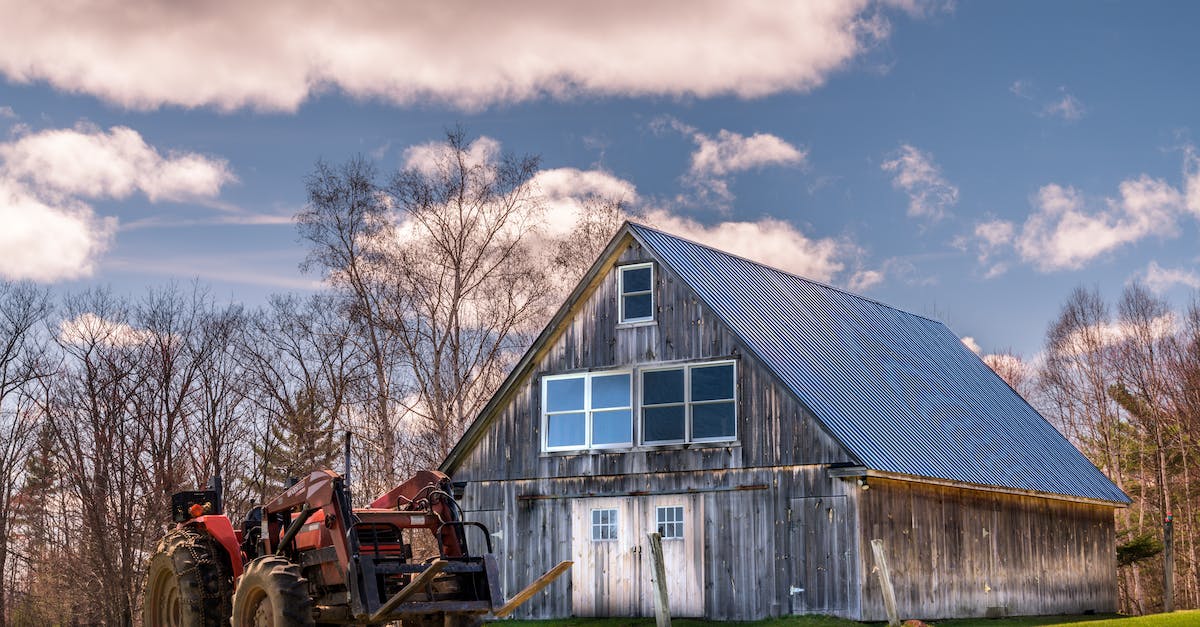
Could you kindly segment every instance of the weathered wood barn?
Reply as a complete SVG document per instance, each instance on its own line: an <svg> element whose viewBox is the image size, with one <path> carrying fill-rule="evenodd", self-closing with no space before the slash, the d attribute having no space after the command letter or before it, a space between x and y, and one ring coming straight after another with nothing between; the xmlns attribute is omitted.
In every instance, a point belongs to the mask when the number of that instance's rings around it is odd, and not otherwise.
<svg viewBox="0 0 1200 627"><path fill-rule="evenodd" d="M575 560L573 570L527 606L524 615L537 617L654 615L644 537L653 529L663 534L672 614L723 619L752 619L794 613L825 613L866 621L886 618L871 540L882 540L902 616L925 618L1116 611L1114 509L1129 503L1125 495L941 323L629 222L625 224L441 466L460 486L468 517L491 526L509 594L561 560Z"/></svg>

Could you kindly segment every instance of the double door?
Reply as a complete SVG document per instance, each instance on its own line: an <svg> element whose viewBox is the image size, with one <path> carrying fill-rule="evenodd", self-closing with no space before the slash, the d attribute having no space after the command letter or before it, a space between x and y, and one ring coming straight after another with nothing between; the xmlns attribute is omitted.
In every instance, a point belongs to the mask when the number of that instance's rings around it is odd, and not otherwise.
<svg viewBox="0 0 1200 627"><path fill-rule="evenodd" d="M576 563L571 570L573 613L578 616L654 616L653 568L647 534L657 530L661 535L671 616L703 616L703 500L697 495L650 496L576 499L572 504L572 558Z"/></svg>

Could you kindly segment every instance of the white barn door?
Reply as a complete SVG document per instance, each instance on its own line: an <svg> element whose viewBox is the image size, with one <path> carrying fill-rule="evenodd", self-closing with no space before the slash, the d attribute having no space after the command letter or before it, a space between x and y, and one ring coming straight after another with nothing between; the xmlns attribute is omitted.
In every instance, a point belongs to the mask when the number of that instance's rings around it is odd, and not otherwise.
<svg viewBox="0 0 1200 627"><path fill-rule="evenodd" d="M653 567L646 537L649 532L657 531L664 537L662 542L671 616L676 617L700 617L704 615L703 534L702 500L697 494L644 497L642 504L642 527L639 531L639 540L648 547L642 552L643 584L643 614L651 617L655 612L652 583Z"/></svg>
<svg viewBox="0 0 1200 627"><path fill-rule="evenodd" d="M575 616L637 616L640 609L638 552L641 548L634 533L638 502L631 498L587 498L575 500L572 506L572 558L575 563L571 570L572 584L572 608Z"/></svg>
<svg viewBox="0 0 1200 627"><path fill-rule="evenodd" d="M664 535L663 546L671 613L677 617L702 616L704 611L703 576L702 500L696 495L598 498L577 499L572 506L572 555L576 565L571 569L573 613L577 616L654 616L651 560L646 535L656 530Z"/></svg>

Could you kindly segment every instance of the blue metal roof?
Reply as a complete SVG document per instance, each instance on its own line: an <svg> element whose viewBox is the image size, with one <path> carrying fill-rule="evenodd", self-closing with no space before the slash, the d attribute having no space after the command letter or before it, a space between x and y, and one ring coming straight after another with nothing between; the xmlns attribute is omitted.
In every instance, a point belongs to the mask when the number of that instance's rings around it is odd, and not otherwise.
<svg viewBox="0 0 1200 627"><path fill-rule="evenodd" d="M944 324L643 226L630 223L630 231L665 264L681 277L758 357L802 400L840 441L869 469L949 480L1127 503L1130 499L1063 436L973 353Z"/></svg>

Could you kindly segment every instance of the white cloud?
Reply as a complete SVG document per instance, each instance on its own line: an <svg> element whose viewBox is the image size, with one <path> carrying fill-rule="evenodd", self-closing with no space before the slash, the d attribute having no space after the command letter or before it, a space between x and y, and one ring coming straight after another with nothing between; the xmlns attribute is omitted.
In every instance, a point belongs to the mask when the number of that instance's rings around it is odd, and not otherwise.
<svg viewBox="0 0 1200 627"><path fill-rule="evenodd" d="M139 190L152 201L212 198L233 176L225 162L192 153L172 153L165 157L146 143L136 131L125 127L114 127L107 132L86 126L71 129L56 129L21 134L9 142L0 143L0 251L0 277L48 282L91 275L98 257L108 248L117 223L116 218L100 217L83 199L122 199Z"/></svg>
<svg viewBox="0 0 1200 627"><path fill-rule="evenodd" d="M404 169L413 169L427 176L437 173L438 169L448 163L454 149L446 142L434 141L412 146L405 149L402 160ZM468 169L497 162L501 154L500 143L492 137L480 136L467 146L465 152L465 164Z"/></svg>
<svg viewBox="0 0 1200 627"><path fill-rule="evenodd" d="M978 245L978 251L977 258L980 264L988 266L984 274L984 278L994 278L1003 274L1007 271L1007 264L1000 262L994 262L993 258L995 254L1011 245L1014 235L1014 227L1012 223L1004 220L990 220L976 225L974 232Z"/></svg>
<svg viewBox="0 0 1200 627"><path fill-rule="evenodd" d="M0 144L0 155L6 176L26 181L35 188L73 196L96 198L125 198L139 190L152 201L176 201L217 196L221 187L235 179L226 161L186 152L169 153L166 157L147 143L138 132L127 127L113 127L107 132L84 124L72 129L53 129L24 135L9 143Z"/></svg>
<svg viewBox="0 0 1200 627"><path fill-rule="evenodd" d="M590 208L587 204L590 198L605 201L619 201L631 206L640 202L636 187L630 182L603 170L581 170L573 168L557 168L540 171L531 181L540 191L546 209L543 222L543 230L552 237L561 237L570 232Z"/></svg>
<svg viewBox="0 0 1200 627"><path fill-rule="evenodd" d="M673 234L817 281L830 282L846 267L845 261L858 251L857 247L846 242L828 238L812 240L790 223L769 218L753 222L741 221L726 221L707 226L684 216L676 215L660 208L645 212L646 220L656 227Z"/></svg>
<svg viewBox="0 0 1200 627"><path fill-rule="evenodd" d="M1020 98L1027 99L1032 99L1031 90L1032 85L1030 81L1022 79L1017 79L1009 86L1009 91Z"/></svg>
<svg viewBox="0 0 1200 627"><path fill-rule="evenodd" d="M697 145L697 150L691 155L691 173L700 176L722 176L732 173L774 165L798 165L803 163L807 155L806 151L798 149L775 135L763 133L756 133L748 137L726 130L720 130L716 138L699 133L692 135Z"/></svg>
<svg viewBox="0 0 1200 627"><path fill-rule="evenodd" d="M562 3L549 0L517 3L361 3L349 8L339 3L285 1L184 3L156 2L131 10L116 0L81 4L2 2L0 28L0 73L17 83L44 82L63 91L89 94L124 107L146 109L166 105L294 111L311 96L333 87L358 98L376 98L397 103L439 101L470 109L543 97L567 98L576 94L758 97L814 89L888 33L888 22L868 0L816 0L800 2L697 0L685 3ZM902 6L916 14L918 4L901 2Z"/></svg>
<svg viewBox="0 0 1200 627"><path fill-rule="evenodd" d="M107 248L116 224L115 218L97 218L91 207L75 200L50 204L39 199L21 185L0 175L0 246L0 277L15 280L28 280L47 282L90 275L94 271L95 260Z"/></svg>
<svg viewBox="0 0 1200 627"><path fill-rule="evenodd" d="M1184 187L1187 209L1200 219L1200 159L1197 155L1194 147L1189 146L1184 149Z"/></svg>
<svg viewBox="0 0 1200 627"><path fill-rule="evenodd" d="M881 283L885 279L885 274L882 270L864 269L855 272L850 278L846 286L850 291L859 292L865 291Z"/></svg>
<svg viewBox="0 0 1200 627"><path fill-rule="evenodd" d="M1156 261L1151 261L1144 274L1144 283L1153 291L1161 294L1176 285L1183 285L1200 291L1200 273L1179 268L1174 269L1161 267Z"/></svg>
<svg viewBox="0 0 1200 627"><path fill-rule="evenodd" d="M674 118L667 116L655 120L652 125L656 130L667 127L690 137L696 145L685 181L698 191L702 202L714 202L724 207L734 199L728 187L728 176L739 172L771 166L800 166L805 163L807 152L774 135L767 133L755 133L749 136L723 129L714 137L703 132Z"/></svg>
<svg viewBox="0 0 1200 627"><path fill-rule="evenodd" d="M995 249L1011 242L1013 237L1014 232L1013 223L1001 220L993 220L977 224L975 231L975 235L991 249Z"/></svg>
<svg viewBox="0 0 1200 627"><path fill-rule="evenodd" d="M965 336L961 338L962 343L970 350L974 353L978 355L982 355L982 350L976 340L971 336Z"/></svg>
<svg viewBox="0 0 1200 627"><path fill-rule="evenodd" d="M1063 339L1057 349L1065 354L1081 355L1098 346L1112 346L1127 340L1141 341L1140 334L1136 328L1118 321L1078 329ZM1171 312L1148 321L1148 332L1151 339L1161 339L1176 334L1179 329L1179 319Z"/></svg>
<svg viewBox="0 0 1200 627"><path fill-rule="evenodd" d="M543 212L536 219L544 236L560 237L570 232L593 200L619 201L638 214L638 219L664 231L819 281L830 282L847 268L847 262L861 256L861 250L851 242L832 238L810 239L791 223L769 218L757 221L725 221L708 226L667 208L654 206L649 200L641 197L633 183L604 170L583 170L572 168L555 168L540 171L529 183L542 202ZM405 165L427 171L446 150L446 144L437 142L414 147L405 152ZM500 144L489 138L481 138L468 147L468 160L483 163L494 162L500 154ZM882 279L882 273L872 274L868 272L851 278L861 285L870 286ZM402 226L399 235L405 236Z"/></svg>
<svg viewBox="0 0 1200 627"><path fill-rule="evenodd" d="M64 344L85 345L97 344L107 346L124 347L135 346L149 341L154 337L150 331L135 328L123 322L108 319L91 312L86 312L59 323L58 340Z"/></svg>
<svg viewBox="0 0 1200 627"><path fill-rule="evenodd" d="M899 148L897 156L884 162L881 167L884 171L894 173L893 186L906 192L909 197L908 216L937 220L945 217L950 207L957 203L959 191L957 187L949 183L943 176L939 166L934 162L931 154L923 152L911 145L905 144Z"/></svg>
<svg viewBox="0 0 1200 627"><path fill-rule="evenodd" d="M1049 116L1056 116L1068 121L1076 121L1082 118L1085 112L1085 109L1082 103L1072 95L1064 91L1061 97L1048 103L1043 109L1043 114Z"/></svg>
<svg viewBox="0 0 1200 627"><path fill-rule="evenodd" d="M1120 197L1106 200L1106 209L1090 210L1085 206L1083 195L1073 188L1052 184L1041 187L1035 199L1036 211L1027 219L1016 241L1016 248L1022 259L1045 271L1080 268L1089 261L1102 254L1152 235L1167 237L1176 234L1176 217L1184 208L1183 194L1162 180L1143 175L1137 178L1125 180L1119 186Z"/></svg>

